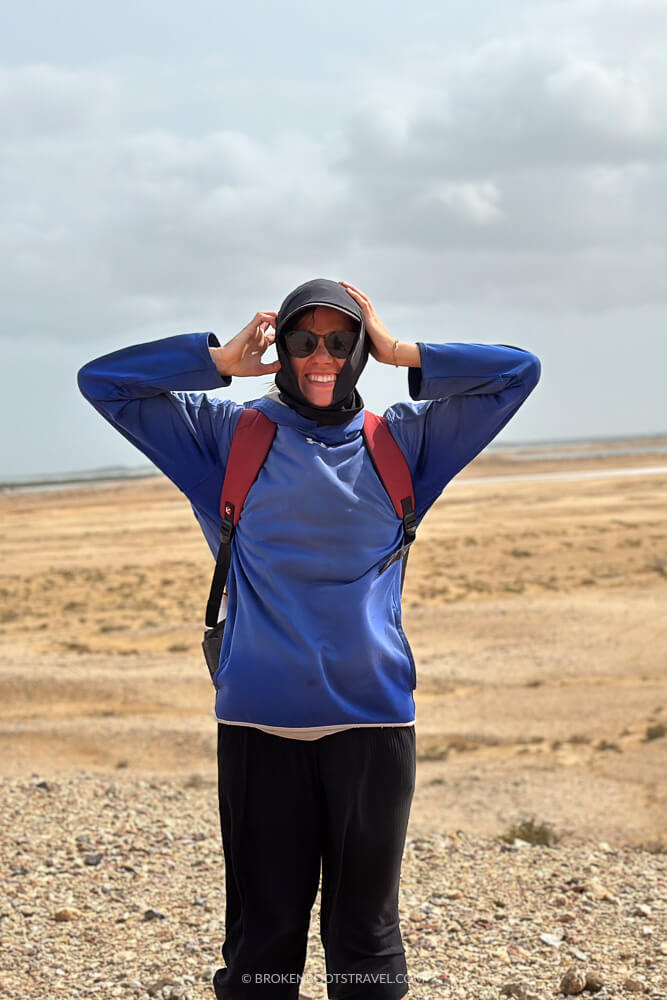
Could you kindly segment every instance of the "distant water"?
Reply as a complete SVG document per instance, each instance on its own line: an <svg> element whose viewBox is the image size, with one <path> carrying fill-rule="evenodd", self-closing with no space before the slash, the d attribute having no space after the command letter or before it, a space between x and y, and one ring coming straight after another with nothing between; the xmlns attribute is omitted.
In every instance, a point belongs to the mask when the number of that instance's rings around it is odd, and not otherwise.
<svg viewBox="0 0 667 1000"><path fill-rule="evenodd" d="M648 443L651 439L651 435L644 435L639 438L544 441L528 443L492 443L485 451L498 453L510 452L512 461L563 460L573 461L597 458L655 455L667 455L667 446L665 434L655 438L655 444ZM21 476L0 480L0 490L16 492L26 492L38 490L52 490L93 484L154 477L161 474L154 466L146 465L137 467L113 466L87 470L48 474ZM619 443L615 448L612 443Z"/></svg>
<svg viewBox="0 0 667 1000"><path fill-rule="evenodd" d="M667 454L667 445L663 446L650 446L614 448L603 449L569 450L557 448L548 451L518 450L512 455L512 459L517 461L554 460L575 460L608 457L651 455Z"/></svg>
<svg viewBox="0 0 667 1000"><path fill-rule="evenodd" d="M500 475L456 478L451 485L469 486L473 485L527 481L531 482L552 480L565 481L590 480L596 479L657 475L663 476L667 475L667 465L655 466L631 468L623 468L554 472Z"/></svg>
<svg viewBox="0 0 667 1000"><path fill-rule="evenodd" d="M154 477L161 474L154 466L133 467L117 466L110 466L97 469L38 475L16 477L10 480L0 481L0 489L15 492L28 492L38 490L52 490L85 485Z"/></svg>

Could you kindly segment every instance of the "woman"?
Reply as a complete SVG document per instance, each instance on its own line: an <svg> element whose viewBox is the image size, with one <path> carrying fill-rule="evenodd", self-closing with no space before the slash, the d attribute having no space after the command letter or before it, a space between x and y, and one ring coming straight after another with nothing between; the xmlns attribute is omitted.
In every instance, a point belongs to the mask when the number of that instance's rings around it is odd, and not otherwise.
<svg viewBox="0 0 667 1000"><path fill-rule="evenodd" d="M139 448L187 495L213 553L218 552L220 494L231 443L243 406L204 395L237 377L275 374L276 390L250 404L277 425L276 437L246 501L233 540L228 585L227 622L218 669L215 673L220 812L226 876L226 932L222 952L227 967L217 971L213 984L218 998L273 997L295 1000L305 961L308 925L322 870L321 931L330 997L399 999L407 995L407 973L398 920L399 874L415 777L414 662L400 623L401 561L380 571L403 544L403 529L362 438L363 402L355 386L370 353L378 363L407 367L411 403L394 404L384 416L410 468L419 522L447 483L497 435L537 384L541 365L530 352L503 345L398 343L382 325L367 296L348 283L315 278L290 292L278 312L259 312L243 330L223 346L212 333L181 335L121 350L86 365L79 374L80 391L123 434ZM265 365L261 357L274 342L279 361Z"/></svg>

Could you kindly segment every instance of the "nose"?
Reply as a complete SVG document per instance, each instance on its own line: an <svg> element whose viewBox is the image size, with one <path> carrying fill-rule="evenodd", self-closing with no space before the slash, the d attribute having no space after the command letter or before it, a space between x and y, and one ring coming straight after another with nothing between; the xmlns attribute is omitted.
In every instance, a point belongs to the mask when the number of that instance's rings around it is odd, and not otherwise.
<svg viewBox="0 0 667 1000"><path fill-rule="evenodd" d="M326 338L318 336L317 338L318 342L314 352L313 353L313 357L319 360L323 360L328 361L331 357L331 356L326 346L325 339Z"/></svg>

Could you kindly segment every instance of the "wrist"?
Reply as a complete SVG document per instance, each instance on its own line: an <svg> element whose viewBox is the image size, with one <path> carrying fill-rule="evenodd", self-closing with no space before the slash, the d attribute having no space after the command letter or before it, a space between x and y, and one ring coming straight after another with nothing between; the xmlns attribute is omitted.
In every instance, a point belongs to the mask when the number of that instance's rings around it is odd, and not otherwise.
<svg viewBox="0 0 667 1000"><path fill-rule="evenodd" d="M231 377L231 372L228 371L225 363L224 346L213 347L209 345L209 351L217 371L221 378L226 378Z"/></svg>
<svg viewBox="0 0 667 1000"><path fill-rule="evenodd" d="M421 367L421 357L418 345L396 341L394 345L393 354L393 363L398 367L404 367L417 368Z"/></svg>

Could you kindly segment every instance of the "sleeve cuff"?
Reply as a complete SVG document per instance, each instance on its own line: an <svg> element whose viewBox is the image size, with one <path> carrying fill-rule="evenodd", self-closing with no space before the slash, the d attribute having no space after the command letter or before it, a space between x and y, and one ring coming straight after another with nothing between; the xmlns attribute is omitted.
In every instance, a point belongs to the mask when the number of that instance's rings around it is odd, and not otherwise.
<svg viewBox="0 0 667 1000"><path fill-rule="evenodd" d="M207 346L210 347L221 347L219 340L215 334L209 331ZM232 380L231 376L223 376L218 374L216 368L216 373L220 379L223 386L227 387L231 384ZM211 362L215 367L212 357Z"/></svg>
<svg viewBox="0 0 667 1000"><path fill-rule="evenodd" d="M408 386L411 399L419 401L422 387L422 368L409 367L408 372ZM420 357L422 364L424 357L421 343L416 343L419 349Z"/></svg>

